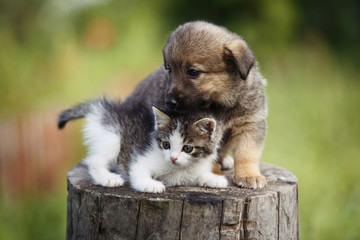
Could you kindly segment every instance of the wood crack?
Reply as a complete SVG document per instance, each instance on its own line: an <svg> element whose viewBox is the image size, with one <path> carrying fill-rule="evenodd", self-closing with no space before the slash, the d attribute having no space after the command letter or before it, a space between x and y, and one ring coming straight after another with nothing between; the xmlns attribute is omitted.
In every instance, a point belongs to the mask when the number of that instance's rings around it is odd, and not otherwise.
<svg viewBox="0 0 360 240"><path fill-rule="evenodd" d="M97 220L96 218L97 223L98 227L97 225L99 235L101 235L103 231L102 226L102 220L101 222L103 212L102 209L102 195L100 195L99 198L99 202L97 212Z"/></svg>
<svg viewBox="0 0 360 240"><path fill-rule="evenodd" d="M185 202L185 197L182 201L182 207L180 220L179 231L179 240L181 240L182 223L183 219L184 206Z"/></svg>
<svg viewBox="0 0 360 240"><path fill-rule="evenodd" d="M222 200L221 203L221 209L220 216L219 231L219 240L221 240L222 234L221 235L222 225L223 220L224 206L224 200Z"/></svg>
<svg viewBox="0 0 360 240"><path fill-rule="evenodd" d="M248 205L250 204L250 200L249 198L245 198L242 217L241 221L242 225L242 231L240 231L240 239L247 239L249 234L248 231L247 227L248 211L249 206Z"/></svg>
<svg viewBox="0 0 360 240"><path fill-rule="evenodd" d="M140 199L139 203L137 216L136 225L135 239L137 239L139 224L140 213L141 209L142 202Z"/></svg>

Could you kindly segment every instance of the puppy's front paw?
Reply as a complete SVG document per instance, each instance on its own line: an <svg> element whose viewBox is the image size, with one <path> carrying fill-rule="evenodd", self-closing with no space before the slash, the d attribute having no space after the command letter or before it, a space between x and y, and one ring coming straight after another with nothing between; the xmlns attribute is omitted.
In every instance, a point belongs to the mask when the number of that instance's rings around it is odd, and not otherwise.
<svg viewBox="0 0 360 240"><path fill-rule="evenodd" d="M264 176L260 175L258 176L240 177L235 178L234 177L233 182L240 187L248 188L253 189L260 189L266 186L266 179Z"/></svg>
<svg viewBox="0 0 360 240"><path fill-rule="evenodd" d="M137 183L133 184L133 188L138 191L140 192L155 193L160 193L165 191L165 186L162 182L151 179L151 182L150 180L145 182L139 183Z"/></svg>

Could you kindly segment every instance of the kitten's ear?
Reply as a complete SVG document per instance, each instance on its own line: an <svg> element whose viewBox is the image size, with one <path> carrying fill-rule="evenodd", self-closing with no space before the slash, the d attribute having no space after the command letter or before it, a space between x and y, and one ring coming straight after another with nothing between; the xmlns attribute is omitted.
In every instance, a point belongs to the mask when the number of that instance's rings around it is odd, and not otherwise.
<svg viewBox="0 0 360 240"><path fill-rule="evenodd" d="M166 125L169 124L170 120L170 117L163 112L159 110L159 109L154 106L152 106L152 109L155 116L155 129L157 129Z"/></svg>
<svg viewBox="0 0 360 240"><path fill-rule="evenodd" d="M216 122L214 119L208 118L204 118L195 122L193 125L197 131L201 134L205 134L211 139L216 128Z"/></svg>

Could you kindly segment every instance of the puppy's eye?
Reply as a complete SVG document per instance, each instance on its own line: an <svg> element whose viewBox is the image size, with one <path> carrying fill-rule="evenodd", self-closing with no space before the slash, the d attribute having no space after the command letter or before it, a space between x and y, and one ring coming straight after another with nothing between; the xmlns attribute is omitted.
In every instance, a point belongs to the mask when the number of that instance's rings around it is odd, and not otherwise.
<svg viewBox="0 0 360 240"><path fill-rule="evenodd" d="M185 145L184 145L182 150L186 153L191 153L193 150L193 146Z"/></svg>
<svg viewBox="0 0 360 240"><path fill-rule="evenodd" d="M171 146L169 142L168 141L164 141L163 143L162 141L162 145L164 149L170 149Z"/></svg>
<svg viewBox="0 0 360 240"><path fill-rule="evenodd" d="M167 70L170 74L171 70L170 66L166 63L165 62L164 66L166 70Z"/></svg>
<svg viewBox="0 0 360 240"><path fill-rule="evenodd" d="M193 78L197 78L199 76L200 72L194 69L189 69L187 73L189 77Z"/></svg>

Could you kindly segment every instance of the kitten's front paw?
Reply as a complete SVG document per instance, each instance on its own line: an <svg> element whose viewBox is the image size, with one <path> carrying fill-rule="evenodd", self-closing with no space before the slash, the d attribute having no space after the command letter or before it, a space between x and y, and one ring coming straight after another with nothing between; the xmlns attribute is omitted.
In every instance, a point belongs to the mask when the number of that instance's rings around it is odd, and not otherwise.
<svg viewBox="0 0 360 240"><path fill-rule="evenodd" d="M106 174L96 175L96 177L93 176L93 177L95 184L105 187L118 187L123 185L124 183L124 181L120 175L118 174L112 173L110 172Z"/></svg>
<svg viewBox="0 0 360 240"><path fill-rule="evenodd" d="M216 175L214 173L214 175L205 179L200 180L200 185L205 187L216 188L224 188L228 186L228 182L226 178L224 176Z"/></svg>
<svg viewBox="0 0 360 240"><path fill-rule="evenodd" d="M264 176L260 175L259 176L241 177L234 178L233 182L240 187L248 188L253 189L260 189L266 186L266 179Z"/></svg>
<svg viewBox="0 0 360 240"><path fill-rule="evenodd" d="M221 170L229 170L233 168L234 166L234 161L233 157L229 156L227 156L222 160L221 165Z"/></svg>
<svg viewBox="0 0 360 240"><path fill-rule="evenodd" d="M137 183L132 185L134 189L140 192L155 193L161 193L165 191L165 186L162 182L151 179L151 181L147 181L142 183Z"/></svg>

